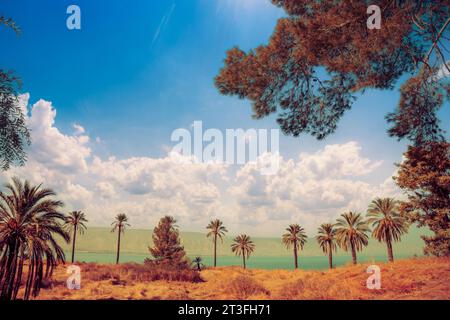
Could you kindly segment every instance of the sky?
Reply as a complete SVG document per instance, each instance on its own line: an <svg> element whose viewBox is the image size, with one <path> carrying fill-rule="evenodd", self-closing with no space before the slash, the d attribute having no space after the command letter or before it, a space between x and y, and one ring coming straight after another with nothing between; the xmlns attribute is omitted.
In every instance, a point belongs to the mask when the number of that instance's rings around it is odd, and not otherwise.
<svg viewBox="0 0 450 320"><path fill-rule="evenodd" d="M170 138L173 131L179 128L191 129L193 121L201 120L205 128L230 129L277 128L274 117L257 120L251 119L251 102L219 94L213 80L222 66L226 51L236 45L245 51L266 43L283 11L264 0L170 0L166 1L60 0L0 0L0 14L13 18L23 30L19 37L11 31L0 27L0 40L3 45L0 54L1 68L15 70L23 82L20 100L32 133L32 141L26 166L0 173L0 179L4 182L14 175L54 188L66 204L64 210L84 210L92 226L109 226L117 212L126 212L134 228L152 228L160 217L167 214L174 215L183 231L202 231L211 218L220 217L233 234L244 232L257 236L278 236L289 223L300 223L312 235L320 223L331 221L347 210L365 211L370 200L376 196L400 196L392 180L396 164L401 160L407 145L387 136L386 113L393 111L399 99L399 83L393 91L369 90L359 97L351 110L342 118L337 132L321 142L307 135L296 138L281 135L280 140L280 171L274 176L262 176L252 164L231 167L221 163L209 164L193 162L168 152L174 145ZM67 6L77 4L81 10L81 30L69 30L66 26ZM440 114L445 131L449 132L449 108L446 104Z"/></svg>

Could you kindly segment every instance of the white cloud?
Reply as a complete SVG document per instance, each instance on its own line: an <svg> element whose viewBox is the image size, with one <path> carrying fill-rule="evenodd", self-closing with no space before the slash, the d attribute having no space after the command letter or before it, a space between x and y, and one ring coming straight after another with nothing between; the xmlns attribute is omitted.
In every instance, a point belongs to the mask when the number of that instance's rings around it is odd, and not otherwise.
<svg viewBox="0 0 450 320"><path fill-rule="evenodd" d="M75 123L74 125L73 123L74 133L76 135L81 135L85 133L85 128L80 125Z"/></svg>
<svg viewBox="0 0 450 320"><path fill-rule="evenodd" d="M224 220L232 233L245 232L262 235L278 235L288 223L297 222L305 226L307 232L314 232L318 224L335 218L345 210L365 210L369 201L375 196L396 195L398 191L390 176L382 184L374 184L367 181L366 176L376 171L382 163L362 156L360 145L354 141L342 144L329 145L313 153L301 153L297 159L284 159L277 155L265 155L264 158L279 157L280 166L277 175L262 176L257 164L247 164L237 169L218 163L199 164L192 159L172 153L162 158L140 157L102 159L91 148L90 139L81 125L77 124L76 130L72 135L62 133L55 125L57 113L51 102L40 100L32 106L27 120L31 130L33 144L28 152L29 158L25 167L12 169L5 173L0 173L0 179L4 181L15 175L55 189L66 204L65 210L84 210L87 214L91 225L108 226L112 218L119 212L127 212L134 227L151 228L162 215L170 214L179 218L179 225L186 230L203 230L209 219L219 217ZM28 103L29 95L24 95L19 98L24 111Z"/></svg>
<svg viewBox="0 0 450 320"><path fill-rule="evenodd" d="M29 158L33 161L43 164L47 167L70 174L75 174L87 171L87 161L91 153L89 146L88 148L89 137L85 135L66 135L62 133L54 126L57 111L53 108L52 103L44 100L40 100L31 107L31 114L27 119L27 123L31 131L31 135L32 145L29 151ZM28 102L29 96L27 95L21 98L23 102Z"/></svg>

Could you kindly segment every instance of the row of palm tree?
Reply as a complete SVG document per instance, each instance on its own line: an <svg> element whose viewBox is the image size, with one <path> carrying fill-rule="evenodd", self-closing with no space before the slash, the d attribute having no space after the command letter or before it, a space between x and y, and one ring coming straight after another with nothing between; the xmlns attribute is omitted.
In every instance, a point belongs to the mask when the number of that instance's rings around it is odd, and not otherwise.
<svg viewBox="0 0 450 320"><path fill-rule="evenodd" d="M77 233L83 234L86 229L86 225L84 223L88 222L84 213L80 211L71 211L65 219L64 225L67 231L72 234L72 251L71 262L74 263L75 259L75 255L76 239ZM128 222L128 218L126 214L120 213L115 218L112 224L113 228L111 231L112 232L118 231L118 235L116 257L116 264L120 263L119 262L120 254L121 236L124 232L126 227L131 226Z"/></svg>
<svg viewBox="0 0 450 320"><path fill-rule="evenodd" d="M87 220L84 213L80 211L72 211L66 217L61 211L63 203L53 198L57 195L53 190L45 188L41 185L33 186L27 181L22 181L14 177L11 182L5 185L6 192L0 192L0 300L15 300L22 282L25 286L23 298L27 300L38 295L43 281L52 275L54 268L60 263L65 263L66 257L58 239L59 236L67 243L72 239L72 264L75 260L76 242L77 234L82 234L86 229ZM119 261L120 241L120 234L124 232L127 221L126 215L120 214L115 219L113 231L119 230L117 261Z"/></svg>
<svg viewBox="0 0 450 320"><path fill-rule="evenodd" d="M369 239L368 233L371 231L369 226L372 226L372 237L376 239L380 242L386 243L387 249L388 261L393 263L394 259L392 244L401 240L401 236L407 232L408 228L408 223L406 219L398 213L397 206L397 201L391 198L377 198L371 202L368 208L366 219L359 213L350 212L342 214L335 224L327 223L322 224L318 229L316 240L324 253L328 255L329 265L329 269L333 268L333 252L337 251L338 246L344 250L351 252L353 264L357 264L357 252L362 251L363 248L368 245ZM282 236L282 243L289 249L293 248L294 264L296 270L298 267L298 252L303 249L307 241L307 236L303 227L298 224L291 224ZM231 246L232 252L243 258L243 267L246 268L246 260L255 249L255 246L249 235L242 234L233 239L233 243ZM212 237L214 249L214 267L217 267L217 240L220 239L223 243L223 238L228 231L220 220L216 219L208 224L207 228L209 231L206 237Z"/></svg>
<svg viewBox="0 0 450 320"><path fill-rule="evenodd" d="M82 234L86 229L87 220L85 214L79 211L70 212L67 217L61 213L62 202L54 199L56 195L53 190L45 188L41 185L33 186L27 181L23 182L14 177L11 183L6 185L6 192L0 192L0 300L10 300L16 298L24 275L26 275L24 296L25 300L38 294L43 280L51 275L56 265L65 262L64 252L56 237L60 237L68 243L72 238L72 263L75 259L76 243L77 234ZM360 214L351 212L342 214L335 224L321 224L316 239L323 250L328 255L330 268L333 268L332 257L338 246L347 251L351 251L353 263L357 264L357 252L362 250L368 244L369 238L368 234L372 225L372 236L381 242L386 243L389 262L394 260L392 244L400 240L402 235L407 232L408 222L397 212L397 202L391 198L377 199L371 203L367 211L366 219ZM304 229L296 224L288 227L282 237L282 242L289 248L293 248L296 269L298 266L298 252L303 249L307 239ZM246 261L255 250L255 245L249 235L241 234L234 238L231 249L237 256L242 256L244 269L246 266ZM222 239L228 231L220 220L216 219L209 224L207 236L212 238L214 245L214 266L217 266L217 241ZM121 236L129 224L126 214L118 214L113 223L112 232L118 231L116 263L119 263ZM23 271L27 267L27 274Z"/></svg>

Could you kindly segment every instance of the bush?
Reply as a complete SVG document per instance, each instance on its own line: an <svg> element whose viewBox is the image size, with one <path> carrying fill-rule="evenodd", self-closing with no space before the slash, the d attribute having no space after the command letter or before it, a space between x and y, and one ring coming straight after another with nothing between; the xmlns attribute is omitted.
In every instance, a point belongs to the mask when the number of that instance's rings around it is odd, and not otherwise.
<svg viewBox="0 0 450 320"><path fill-rule="evenodd" d="M225 289L226 292L232 294L234 298L241 300L242 299L247 299L252 296L260 294L268 295L271 293L266 289L265 289L263 285L258 282L251 277L246 275L239 275L229 282Z"/></svg>
<svg viewBox="0 0 450 320"><path fill-rule="evenodd" d="M307 276L294 282L287 284L282 290L279 298L283 300L330 300L335 299L336 296L331 289L334 287L334 281L330 280L326 283L323 281L319 281L320 279ZM337 286L337 289L344 292L344 288Z"/></svg>
<svg viewBox="0 0 450 320"><path fill-rule="evenodd" d="M123 285L129 282L139 282L163 280L172 281L195 282L203 282L203 280L200 276L199 272L191 269L180 269L146 264L146 265L134 263L127 263L119 265L101 265L91 264L81 265L82 271L82 277L86 277L86 279L96 281L109 281L114 285Z"/></svg>

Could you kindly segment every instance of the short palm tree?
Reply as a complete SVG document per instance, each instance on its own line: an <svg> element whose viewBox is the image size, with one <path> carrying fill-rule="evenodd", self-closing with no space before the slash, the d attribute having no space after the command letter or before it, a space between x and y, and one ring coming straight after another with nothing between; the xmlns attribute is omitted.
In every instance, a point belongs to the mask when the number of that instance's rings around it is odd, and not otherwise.
<svg viewBox="0 0 450 320"><path fill-rule="evenodd" d="M241 256L242 254L243 260L243 268L246 269L246 258L248 259L250 255L254 250L255 246L253 242L249 236L244 234L242 234L233 239L234 242L231 246L232 252L234 252L237 256Z"/></svg>
<svg viewBox="0 0 450 320"><path fill-rule="evenodd" d="M329 268L332 269L333 267L333 251L337 251L336 236L336 231L333 224L327 223L323 223L318 229L318 234L316 237L317 241L325 254L328 254Z"/></svg>
<svg viewBox="0 0 450 320"><path fill-rule="evenodd" d="M295 269L298 269L298 250L303 248L307 241L307 237L304 229L297 224L292 224L285 230L288 232L282 235L282 241L285 246L289 249L293 246L294 257L294 261Z"/></svg>
<svg viewBox="0 0 450 320"><path fill-rule="evenodd" d="M336 237L339 245L342 249L346 251L351 250L353 264L357 264L357 259L356 252L362 250L363 246L367 246L368 242L368 237L366 233L370 231L368 227L367 223L360 214L349 212L341 215L342 218L338 219L336 225Z"/></svg>
<svg viewBox="0 0 450 320"><path fill-rule="evenodd" d="M59 211L63 205L60 201L54 199L55 192L40 185L34 186L27 181L23 182L17 178L13 178L11 183L6 185L6 192L0 192L0 300L15 300L22 282L24 265L27 265L27 274L24 283L25 287L23 299L27 300L38 295L44 279L50 276L57 264L65 262L65 255L57 239L57 235L68 243L70 239L69 235L64 229L65 216Z"/></svg>
<svg viewBox="0 0 450 320"><path fill-rule="evenodd" d="M83 234L86 229L85 222L88 222L85 217L84 213L80 211L73 211L68 214L68 215L65 222L65 226L69 232L70 233L72 233L72 251L71 262L74 263L75 255L75 250L76 238L77 232L81 234Z"/></svg>
<svg viewBox="0 0 450 320"><path fill-rule="evenodd" d="M201 257L197 256L197 258L196 256L192 262L192 266L193 264L197 270L200 271L201 271L204 266L203 262L201 261L203 261Z"/></svg>
<svg viewBox="0 0 450 320"><path fill-rule="evenodd" d="M223 244L223 236L224 238L226 232L228 232L226 228L223 226L223 222L218 219L214 219L216 220L211 221L206 228L211 231L207 232L207 237L212 237L212 238L214 245L214 267L216 267L217 263L217 240L219 237Z"/></svg>
<svg viewBox="0 0 450 320"><path fill-rule="evenodd" d="M115 220L112 224L114 228L110 231L113 232L118 231L117 253L116 260L116 264L119 264L120 248L121 238L121 234L124 233L126 227L131 225L129 224L128 223L128 218L125 214L121 213L116 216Z"/></svg>
<svg viewBox="0 0 450 320"><path fill-rule="evenodd" d="M373 227L372 236L380 242L385 242L387 246L388 260L394 262L392 243L400 241L403 234L407 233L408 225L406 219L399 214L397 208L398 206L396 201L391 198L378 198L373 200L369 206L367 215L368 221Z"/></svg>

